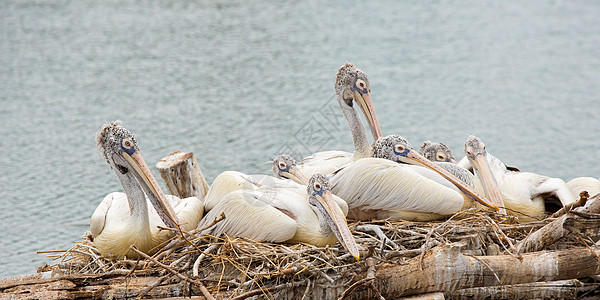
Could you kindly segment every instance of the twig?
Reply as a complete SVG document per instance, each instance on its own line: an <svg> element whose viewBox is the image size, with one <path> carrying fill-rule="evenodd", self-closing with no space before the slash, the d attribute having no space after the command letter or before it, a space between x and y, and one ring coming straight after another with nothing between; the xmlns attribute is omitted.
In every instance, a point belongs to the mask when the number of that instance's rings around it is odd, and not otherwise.
<svg viewBox="0 0 600 300"><path fill-rule="evenodd" d="M209 300L214 300L214 298L208 291L202 282L188 278L188 277L178 272L166 265L160 262L148 255L138 250L133 244L130 248L137 253L142 256L152 261L152 262L168 271L177 276L183 280L193 283L199 286L204 296Z"/></svg>
<svg viewBox="0 0 600 300"><path fill-rule="evenodd" d="M257 295L269 293L278 291L288 287L290 288L294 286L294 285L298 283L298 284L301 282L289 282L291 283L286 283L266 288L261 288L250 291L232 298L229 299L232 300L240 300Z"/></svg>
<svg viewBox="0 0 600 300"><path fill-rule="evenodd" d="M193 267L193 277L196 278L199 276L199 271L198 271L200 263L206 256L207 255L211 253L218 248L221 247L221 244L213 244L204 251L199 256L195 261Z"/></svg>
<svg viewBox="0 0 600 300"><path fill-rule="evenodd" d="M171 275L164 275L156 280L155 282L143 289L139 295L135 298L139 299L143 298L146 294L159 285L166 279Z"/></svg>
<svg viewBox="0 0 600 300"><path fill-rule="evenodd" d="M551 215L551 218L557 218L561 216L578 207L584 206L589 198L590 194L586 191L582 191L579 195L580 197L578 200L572 203L566 205Z"/></svg>

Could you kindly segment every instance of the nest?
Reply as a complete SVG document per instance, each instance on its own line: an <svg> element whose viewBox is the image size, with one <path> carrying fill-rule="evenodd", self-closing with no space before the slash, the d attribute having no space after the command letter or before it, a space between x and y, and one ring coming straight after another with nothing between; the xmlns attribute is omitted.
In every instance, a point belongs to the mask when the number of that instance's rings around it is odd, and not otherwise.
<svg viewBox="0 0 600 300"><path fill-rule="evenodd" d="M399 265L411 259L422 260L429 249L443 245L452 245L459 248L461 253L473 257L491 255L516 255L515 244L553 220L551 218L524 224L516 224L513 219L486 212L471 209L457 214L446 220L437 222L379 221L350 223L349 226L361 251L361 261L357 262L345 249L336 247L317 247L306 244L275 244L225 236L199 235L197 230L179 235L167 242L151 256L140 253L140 260L124 259L113 260L102 257L89 240L78 241L71 249L51 255L56 262L53 266L46 266L45 270L65 276L101 275L128 278L153 278L125 296L145 297L195 295L216 296L220 298L241 299L256 296L272 299L293 298L317 298L326 299L350 297L358 285L366 285L372 295L381 296L375 285L368 285L369 280L378 266L385 264ZM596 236L579 234L566 237L546 248L552 250L591 247ZM166 286L170 287L169 292L157 291ZM210 226L221 220L217 219Z"/></svg>

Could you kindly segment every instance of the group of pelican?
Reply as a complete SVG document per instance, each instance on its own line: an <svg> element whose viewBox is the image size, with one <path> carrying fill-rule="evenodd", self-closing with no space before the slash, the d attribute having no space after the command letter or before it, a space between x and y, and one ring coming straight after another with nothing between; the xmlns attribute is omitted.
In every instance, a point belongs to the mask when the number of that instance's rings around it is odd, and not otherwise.
<svg viewBox="0 0 600 300"><path fill-rule="evenodd" d="M204 233L216 235L224 234L269 242L300 242L321 246L339 243L358 260L359 250L348 227L346 217L353 220L367 220L380 219L426 221L445 218L470 207L477 207L515 216L522 222L530 221L545 215L548 203L563 205L574 202L580 189L590 189L592 183L600 192L600 183L587 179L566 183L560 179L520 171L505 164L487 152L484 143L476 136L469 136L465 143L465 158L457 163L448 147L440 143L425 142L418 153L405 139L398 135L383 136L372 101L369 81L365 72L347 62L337 73L335 87L337 101L349 125L354 147L353 153L338 151L318 152L297 162L288 155L280 155L273 160L273 175L250 175L235 171L226 171L216 177L203 200L193 197L184 199L164 194L141 155L135 137L117 121L103 126L97 134L97 147L119 179L125 193L116 192L107 195L94 212L90 223L93 243L103 255L113 257L138 257L129 246L134 245L144 253L152 253L175 233L204 227ZM369 126L373 139L372 145L355 106L361 110ZM207 229L209 224L223 213L226 218Z"/></svg>

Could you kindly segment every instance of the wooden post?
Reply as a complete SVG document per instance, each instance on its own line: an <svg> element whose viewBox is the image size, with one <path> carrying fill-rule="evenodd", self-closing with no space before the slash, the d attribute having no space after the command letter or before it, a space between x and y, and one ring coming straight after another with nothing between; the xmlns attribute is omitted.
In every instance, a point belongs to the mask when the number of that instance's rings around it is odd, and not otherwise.
<svg viewBox="0 0 600 300"><path fill-rule="evenodd" d="M208 190L208 185L204 176L201 171L197 161L193 153L186 153L179 151L177 151L163 157L156 165L156 166L170 194L176 195L181 198L185 198L195 196L202 200L203 200Z"/></svg>

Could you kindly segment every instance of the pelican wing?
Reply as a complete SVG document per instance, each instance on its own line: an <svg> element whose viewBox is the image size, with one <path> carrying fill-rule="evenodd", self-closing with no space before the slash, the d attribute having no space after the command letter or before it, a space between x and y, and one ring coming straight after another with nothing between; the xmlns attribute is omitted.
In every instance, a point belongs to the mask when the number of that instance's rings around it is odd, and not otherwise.
<svg viewBox="0 0 600 300"><path fill-rule="evenodd" d="M367 158L358 160L342 169L331 178L332 188L333 193L345 200L348 204L350 211L356 208L365 208L371 210L387 210L432 213L443 215L449 215L459 211L462 207L464 202L463 196L451 188L440 184L413 171L415 167L410 167L387 160L375 158Z"/></svg>
<svg viewBox="0 0 600 300"><path fill-rule="evenodd" d="M126 198L126 194L118 192L113 192L106 196L98 206L95 210L90 220L90 226L93 239L100 234L105 227L107 215L113 202L113 198L124 197Z"/></svg>
<svg viewBox="0 0 600 300"><path fill-rule="evenodd" d="M324 151L315 153L299 161L296 166L300 172L308 178L317 173L324 174L329 174L341 167L353 161L353 154L345 151Z"/></svg>
<svg viewBox="0 0 600 300"><path fill-rule="evenodd" d="M209 234L218 235L225 233L231 236L243 237L255 240L274 242L283 242L292 238L296 232L297 224L293 217L289 215L289 211L283 209L279 209L271 205L273 195L266 193L256 191L244 190L238 190L227 194L209 211L197 227L201 228L210 223L222 213L225 213L225 219L217 224L211 229L204 230L202 234Z"/></svg>
<svg viewBox="0 0 600 300"><path fill-rule="evenodd" d="M173 208L175 213L178 217L184 230L191 230L195 228L203 216L204 208L202 201L196 197L190 197L182 199L173 195L167 195L167 198Z"/></svg>
<svg viewBox="0 0 600 300"><path fill-rule="evenodd" d="M586 177L577 177L567 182L566 184L575 199L577 199L581 196L579 194L583 191L587 191L591 197L592 196L600 193L600 181L598 178Z"/></svg>

